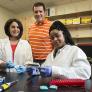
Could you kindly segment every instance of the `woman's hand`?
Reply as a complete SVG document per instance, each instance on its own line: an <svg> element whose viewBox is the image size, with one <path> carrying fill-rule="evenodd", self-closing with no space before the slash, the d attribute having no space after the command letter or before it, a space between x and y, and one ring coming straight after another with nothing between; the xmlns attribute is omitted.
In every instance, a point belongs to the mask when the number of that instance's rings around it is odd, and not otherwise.
<svg viewBox="0 0 92 92"><path fill-rule="evenodd" d="M5 64L5 61L1 60L0 61L0 65Z"/></svg>
<svg viewBox="0 0 92 92"><path fill-rule="evenodd" d="M39 68L41 76L44 77L51 77L52 73L52 68L49 66L44 66L46 67L41 67Z"/></svg>
<svg viewBox="0 0 92 92"><path fill-rule="evenodd" d="M6 64L6 68L14 68L15 66L15 64L11 61L7 61Z"/></svg>
<svg viewBox="0 0 92 92"><path fill-rule="evenodd" d="M0 71L5 71L6 67L6 62L2 60L0 60Z"/></svg>

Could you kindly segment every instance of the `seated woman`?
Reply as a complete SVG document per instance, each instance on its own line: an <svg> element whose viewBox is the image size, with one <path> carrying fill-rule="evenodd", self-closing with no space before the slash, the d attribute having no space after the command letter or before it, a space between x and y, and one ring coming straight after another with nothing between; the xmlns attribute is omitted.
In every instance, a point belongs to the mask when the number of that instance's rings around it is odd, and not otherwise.
<svg viewBox="0 0 92 92"><path fill-rule="evenodd" d="M91 67L87 59L87 56L85 54L79 47L75 46L72 38L67 28L59 21L55 21L51 26L49 30L49 34L52 41L53 47L54 45L54 50L48 55L46 61L45 61L40 69L41 75L44 76L56 76L54 75L62 76L66 76L64 77L69 78L76 79L74 78L81 79L89 79L91 75Z"/></svg>
<svg viewBox="0 0 92 92"><path fill-rule="evenodd" d="M15 19L10 19L5 23L4 30L5 28L5 33L8 37L9 38L1 39L0 40L0 69L1 71L5 69L6 67L10 68L14 68L16 64L17 65L23 65L32 63L33 61L31 46L29 45L28 41L24 40L21 39L23 32L23 28L22 24L19 20ZM16 68L17 70L17 67Z"/></svg>

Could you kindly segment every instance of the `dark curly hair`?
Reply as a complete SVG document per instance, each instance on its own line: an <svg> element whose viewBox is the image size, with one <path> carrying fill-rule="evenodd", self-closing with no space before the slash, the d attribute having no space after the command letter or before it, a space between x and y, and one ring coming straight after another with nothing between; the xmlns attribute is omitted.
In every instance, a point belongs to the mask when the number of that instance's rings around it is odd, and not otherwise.
<svg viewBox="0 0 92 92"><path fill-rule="evenodd" d="M65 39L65 43L68 44L74 45L74 42L72 38L70 33L64 24L57 20L58 21L54 21L49 30L49 35L51 31L55 29L59 31L63 31L63 34Z"/></svg>
<svg viewBox="0 0 92 92"><path fill-rule="evenodd" d="M9 19L5 24L4 28L5 32L6 35L10 38L11 37L10 30L10 25L14 22L16 22L18 24L20 31L19 36L18 34L17 39L20 39L23 33L23 26L21 22L17 19Z"/></svg>

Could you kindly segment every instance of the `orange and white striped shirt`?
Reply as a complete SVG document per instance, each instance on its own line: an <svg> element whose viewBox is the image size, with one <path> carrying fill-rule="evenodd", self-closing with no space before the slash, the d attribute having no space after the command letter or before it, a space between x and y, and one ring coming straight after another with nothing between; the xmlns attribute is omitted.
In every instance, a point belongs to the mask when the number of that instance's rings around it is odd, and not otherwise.
<svg viewBox="0 0 92 92"><path fill-rule="evenodd" d="M52 45L51 41L49 37L49 29L51 25L51 22L47 20L43 20L45 21L41 24L34 23L31 27L29 31L29 42L32 48L33 58L37 60L42 60L46 59L47 55L52 51Z"/></svg>

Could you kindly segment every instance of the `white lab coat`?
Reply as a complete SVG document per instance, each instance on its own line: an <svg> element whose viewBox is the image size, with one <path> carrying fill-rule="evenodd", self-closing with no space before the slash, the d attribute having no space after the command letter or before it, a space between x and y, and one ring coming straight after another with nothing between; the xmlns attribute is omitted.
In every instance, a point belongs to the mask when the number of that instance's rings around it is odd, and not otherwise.
<svg viewBox="0 0 92 92"><path fill-rule="evenodd" d="M42 66L51 66L52 68L52 76L57 75L64 75L65 77L75 79L73 78L85 79L89 79L91 75L91 67L84 52L78 47L77 46L65 45L64 47L60 49L60 53L56 55L55 59L53 56L53 52L55 51L53 51L48 55L46 60L43 64Z"/></svg>
<svg viewBox="0 0 92 92"><path fill-rule="evenodd" d="M15 51L14 56L14 63L17 65L23 65L28 64L33 62L32 52L31 47L27 41L25 40L20 39ZM7 38L3 39L0 39L0 56L1 60L8 62L6 61L12 61L12 51L9 39Z"/></svg>

